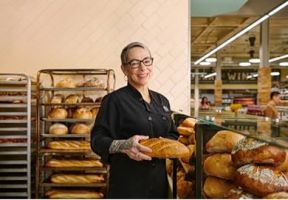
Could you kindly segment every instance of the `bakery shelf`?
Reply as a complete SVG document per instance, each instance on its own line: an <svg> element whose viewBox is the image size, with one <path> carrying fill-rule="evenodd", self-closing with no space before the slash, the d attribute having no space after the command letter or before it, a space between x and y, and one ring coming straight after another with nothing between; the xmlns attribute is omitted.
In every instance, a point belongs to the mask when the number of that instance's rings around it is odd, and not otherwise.
<svg viewBox="0 0 288 200"><path fill-rule="evenodd" d="M0 112L0 116L25 116L28 114L25 112Z"/></svg>
<svg viewBox="0 0 288 200"><path fill-rule="evenodd" d="M25 168L6 168L8 169L4 168L6 169L0 168L0 173L16 173L23 172L27 173L27 168L23 167Z"/></svg>
<svg viewBox="0 0 288 200"><path fill-rule="evenodd" d="M26 192L20 192L17 191L13 192L0 192L0 197L11 197L9 198L13 197L11 198L15 197L19 197L17 198L22 197L23 198L28 196L28 193Z"/></svg>
<svg viewBox="0 0 288 200"><path fill-rule="evenodd" d="M40 153L61 153L59 154L64 153L92 153L94 152L90 149L88 150L82 149L68 150L64 150L50 149L42 149L41 148Z"/></svg>
<svg viewBox="0 0 288 200"><path fill-rule="evenodd" d="M41 184L45 187L94 187L92 188L97 187L104 187L108 185L104 182L105 183L97 183L81 184L61 184L53 183L45 182Z"/></svg>
<svg viewBox="0 0 288 200"><path fill-rule="evenodd" d="M10 104L17 105L17 103L13 103L13 101L18 100L27 100L27 96L19 95L13 95L9 96L1 96L0 102L10 102L12 103Z"/></svg>
<svg viewBox="0 0 288 200"><path fill-rule="evenodd" d="M0 152L0 155L27 155L28 152L23 150L22 151L20 150L16 151L10 151Z"/></svg>
<svg viewBox="0 0 288 200"><path fill-rule="evenodd" d="M3 86L0 88L0 92L8 92L6 91L11 92L26 92L28 91L24 88L18 88L4 87Z"/></svg>
<svg viewBox="0 0 288 200"><path fill-rule="evenodd" d="M23 181L27 180L27 177L25 176L0 176L0 180L3 181Z"/></svg>
<svg viewBox="0 0 288 200"><path fill-rule="evenodd" d="M14 189L14 188L17 189L24 189L28 187L28 185L26 184L10 184L4 183L6 184L0 184L0 188L3 189L11 189L9 188Z"/></svg>
<svg viewBox="0 0 288 200"><path fill-rule="evenodd" d="M65 119L54 119L46 118L42 118L43 121L50 122L63 122L72 123L81 122L90 123L95 121L95 119L75 119L71 118L67 119L69 118Z"/></svg>
<svg viewBox="0 0 288 200"><path fill-rule="evenodd" d="M90 138L90 134L65 134L61 135L49 134L42 134L42 137L47 138Z"/></svg>
<svg viewBox="0 0 288 200"><path fill-rule="evenodd" d="M18 104L13 104L5 103L1 103L1 100L0 103L0 108L26 108L27 106L27 104L20 103Z"/></svg>
<svg viewBox="0 0 288 200"><path fill-rule="evenodd" d="M0 139L27 139L27 136L25 135L0 135Z"/></svg>
<svg viewBox="0 0 288 200"><path fill-rule="evenodd" d="M72 106L70 107L75 106L73 107L78 106L87 106L100 107L100 103L77 103L73 104L65 103L56 103L58 104L54 103L52 104L50 103L41 103L42 106L52 106L50 107L55 106L64 106L68 107Z"/></svg>
<svg viewBox="0 0 288 200"><path fill-rule="evenodd" d="M83 171L93 173L99 173L103 174L107 173L107 168L103 167L43 167L43 169L49 171L49 170L56 171Z"/></svg>
<svg viewBox="0 0 288 200"><path fill-rule="evenodd" d="M68 91L72 92L79 91L107 91L107 88L103 88L91 87L84 87L68 88L60 88L52 87L49 87L45 88L40 88L41 91Z"/></svg>
<svg viewBox="0 0 288 200"><path fill-rule="evenodd" d="M27 143L20 143L14 142L16 143L0 143L0 147L27 147ZM0 162L1 164L1 160Z"/></svg>
<svg viewBox="0 0 288 200"><path fill-rule="evenodd" d="M26 165L27 163L27 161L25 160L3 160L5 161L0 160L0 165Z"/></svg>
<svg viewBox="0 0 288 200"><path fill-rule="evenodd" d="M0 120L0 124L2 123L6 123L21 124L26 123L29 121L25 119L8 119L6 120Z"/></svg>
<svg viewBox="0 0 288 200"><path fill-rule="evenodd" d="M10 132L23 131L27 131L27 127L0 127L0 131Z"/></svg>

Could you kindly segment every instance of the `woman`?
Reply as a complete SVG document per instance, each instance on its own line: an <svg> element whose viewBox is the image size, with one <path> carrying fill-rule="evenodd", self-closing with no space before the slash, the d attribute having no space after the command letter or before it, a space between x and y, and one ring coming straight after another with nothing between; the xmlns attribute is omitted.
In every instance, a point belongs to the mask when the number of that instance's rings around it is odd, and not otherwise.
<svg viewBox="0 0 288 200"><path fill-rule="evenodd" d="M264 116L269 117L273 119L275 119L279 117L278 110L277 112L276 106L280 103L281 99L281 97L280 92L276 91L272 91L274 92L271 92L270 97L270 101L269 101L264 109Z"/></svg>
<svg viewBox="0 0 288 200"><path fill-rule="evenodd" d="M207 109L205 110L210 109L210 105L207 97L203 96L205 97L202 97L200 105L200 109L204 110Z"/></svg>
<svg viewBox="0 0 288 200"><path fill-rule="evenodd" d="M128 45L122 50L121 57L121 68L128 81L127 86L119 89L105 96L102 103L93 128L91 136L91 146L94 152L101 156L103 162L110 164L109 188L107 198L167 198L168 186L165 163L165 159L156 159L150 157L144 154L152 150L139 144L139 140L155 137L165 137L175 139L179 137L170 115L171 114L169 102L163 95L148 89L148 84L152 74L153 68L153 59L149 50L143 43L135 42Z"/></svg>

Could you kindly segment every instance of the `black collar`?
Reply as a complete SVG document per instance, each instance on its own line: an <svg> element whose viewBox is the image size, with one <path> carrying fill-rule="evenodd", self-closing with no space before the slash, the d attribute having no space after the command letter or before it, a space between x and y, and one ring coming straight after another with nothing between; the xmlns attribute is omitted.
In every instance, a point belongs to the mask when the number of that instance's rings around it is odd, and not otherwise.
<svg viewBox="0 0 288 200"><path fill-rule="evenodd" d="M130 84L128 82L127 87L133 96L140 101L143 101L143 98L140 92L134 87ZM148 89L151 100L151 103L154 99L154 97L152 91Z"/></svg>

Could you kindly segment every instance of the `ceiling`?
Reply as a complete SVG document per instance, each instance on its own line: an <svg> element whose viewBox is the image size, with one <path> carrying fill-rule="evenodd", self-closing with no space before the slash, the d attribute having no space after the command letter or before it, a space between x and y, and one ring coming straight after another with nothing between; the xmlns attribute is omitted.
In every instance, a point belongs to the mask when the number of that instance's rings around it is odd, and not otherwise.
<svg viewBox="0 0 288 200"><path fill-rule="evenodd" d="M248 0L238 11L210 17L191 17L191 37L192 49L191 53L192 58L192 62L195 61L209 51L247 26L257 19L285 1L283 0ZM221 50L217 53L223 62L229 61L229 66L238 66L239 61L247 61L252 56L255 58L259 56L260 27L258 26L253 29ZM288 54L288 7L287 7L269 19L269 34L270 58ZM253 47L249 41L249 40L255 36L255 43ZM250 54L254 51L253 55Z"/></svg>

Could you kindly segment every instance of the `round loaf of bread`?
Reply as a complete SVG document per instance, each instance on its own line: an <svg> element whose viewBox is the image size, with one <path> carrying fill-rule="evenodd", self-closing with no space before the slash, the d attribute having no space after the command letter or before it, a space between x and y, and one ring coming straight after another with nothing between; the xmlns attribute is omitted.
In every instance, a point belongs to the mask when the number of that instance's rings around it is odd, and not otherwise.
<svg viewBox="0 0 288 200"><path fill-rule="evenodd" d="M236 171L236 168L235 168L231 159L231 155L227 153L222 153L224 154L217 153L219 154L214 154L206 158L204 162L204 173L205 171L206 175L213 176L220 178L222 178L228 180L233 180L235 171Z"/></svg>
<svg viewBox="0 0 288 200"><path fill-rule="evenodd" d="M63 102L64 98L64 96L60 94L57 94L53 96L50 102L52 104L61 104Z"/></svg>
<svg viewBox="0 0 288 200"><path fill-rule="evenodd" d="M71 94L67 96L64 103L69 104L74 104L79 103L79 96L75 94Z"/></svg>
<svg viewBox="0 0 288 200"><path fill-rule="evenodd" d="M288 199L288 193L286 192L278 192L276 193L272 193L264 197L264 199Z"/></svg>
<svg viewBox="0 0 288 200"><path fill-rule="evenodd" d="M206 144L206 151L210 153L231 153L231 152L233 148L238 142L239 141L244 138L244 136L240 134L231 131L223 130L222 131L218 131Z"/></svg>
<svg viewBox="0 0 288 200"><path fill-rule="evenodd" d="M51 119L66 119L68 115L68 111L67 113L66 109L62 108L53 108L48 114L48 118Z"/></svg>
<svg viewBox="0 0 288 200"><path fill-rule="evenodd" d="M195 128L191 127L178 126L177 128L177 132L181 135L185 136L189 136L195 133L194 130L194 129Z"/></svg>
<svg viewBox="0 0 288 200"><path fill-rule="evenodd" d="M73 134L90 134L90 127L86 124L81 123L77 123L77 124L72 125L71 132Z"/></svg>
<svg viewBox="0 0 288 200"><path fill-rule="evenodd" d="M235 173L235 177L234 181L245 190L257 196L262 197L271 193L279 192L288 190L288 180L285 174L282 172L276 170L271 167L262 166L258 166L250 164L240 167Z"/></svg>
<svg viewBox="0 0 288 200"><path fill-rule="evenodd" d="M67 79L64 79L58 82L56 85L57 88L75 88L76 86L75 82L70 78L65 78Z"/></svg>
<svg viewBox="0 0 288 200"><path fill-rule="evenodd" d="M210 198L215 198L219 199L224 198L224 197L232 188L236 188L236 187L232 182L222 179L210 176L208 176L205 181L204 184L203 189L206 196Z"/></svg>
<svg viewBox="0 0 288 200"><path fill-rule="evenodd" d="M254 138L245 138L238 142L234 147L232 151L232 160L235 166L240 166L251 163L260 164L267 164L278 165L284 162L286 155L285 151L277 147L269 145L268 143L253 139Z"/></svg>
<svg viewBox="0 0 288 200"><path fill-rule="evenodd" d="M142 140L141 139L140 144L150 148L153 151L150 153L144 153L148 155L148 156L160 158L180 158L189 156L190 153L188 148L183 144L175 140L164 138L151 138L149 139Z"/></svg>
<svg viewBox="0 0 288 200"><path fill-rule="evenodd" d="M91 111L87 108L78 108L73 114L73 118L76 119L92 119L93 117Z"/></svg>
<svg viewBox="0 0 288 200"><path fill-rule="evenodd" d="M67 126L63 125L65 124L58 123L56 123L52 125L49 127L49 134L61 135L68 134L68 130Z"/></svg>

